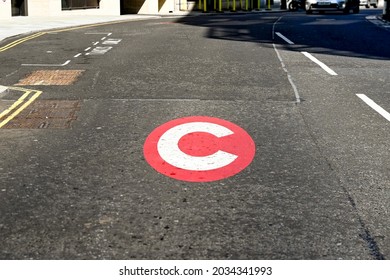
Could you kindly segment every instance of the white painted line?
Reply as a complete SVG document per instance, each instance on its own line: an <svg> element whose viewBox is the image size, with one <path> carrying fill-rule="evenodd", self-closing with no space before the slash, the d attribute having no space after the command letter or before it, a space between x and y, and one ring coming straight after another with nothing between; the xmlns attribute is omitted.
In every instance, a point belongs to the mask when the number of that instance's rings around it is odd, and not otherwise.
<svg viewBox="0 0 390 280"><path fill-rule="evenodd" d="M21 64L21 66L32 66L47 67L61 67L65 66L71 62L71 60L67 60L65 63L61 64Z"/></svg>
<svg viewBox="0 0 390 280"><path fill-rule="evenodd" d="M113 47L109 46L111 47L95 47L90 53L86 53L86 55L102 55L104 54L113 48Z"/></svg>
<svg viewBox="0 0 390 280"><path fill-rule="evenodd" d="M105 37L103 37L102 36L101 41L103 41L107 38Z"/></svg>
<svg viewBox="0 0 390 280"><path fill-rule="evenodd" d="M93 45L95 46L99 44L99 42L95 42Z"/></svg>
<svg viewBox="0 0 390 280"><path fill-rule="evenodd" d="M112 34L113 33L108 33L107 36L111 36Z"/></svg>
<svg viewBox="0 0 390 280"><path fill-rule="evenodd" d="M79 53L74 56L76 59L78 57L83 53Z"/></svg>
<svg viewBox="0 0 390 280"><path fill-rule="evenodd" d="M338 75L337 73L327 66L327 65L320 61L312 55L310 53L306 52L300 52L315 63L317 64L324 70L329 74L334 76Z"/></svg>
<svg viewBox="0 0 390 280"><path fill-rule="evenodd" d="M281 33L277 32L275 34L286 42L291 45L294 45L294 43L283 35Z"/></svg>
<svg viewBox="0 0 390 280"><path fill-rule="evenodd" d="M107 40L102 42L103 45L115 45L120 43L122 39L107 39Z"/></svg>
<svg viewBox="0 0 390 280"><path fill-rule="evenodd" d="M91 49L91 47L87 47L89 48L84 49L84 51L87 51Z"/></svg>
<svg viewBox="0 0 390 280"><path fill-rule="evenodd" d="M390 114L385 110L364 94L356 94L360 99L364 101L364 102L378 113L383 116L386 120L390 121Z"/></svg>

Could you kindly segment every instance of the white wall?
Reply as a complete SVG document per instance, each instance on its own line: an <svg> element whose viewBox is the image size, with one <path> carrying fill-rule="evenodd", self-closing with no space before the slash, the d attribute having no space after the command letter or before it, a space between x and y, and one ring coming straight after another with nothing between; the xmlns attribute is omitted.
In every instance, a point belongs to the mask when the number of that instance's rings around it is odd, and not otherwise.
<svg viewBox="0 0 390 280"><path fill-rule="evenodd" d="M166 14L170 12L176 11L175 10L175 9L179 10L179 6L175 7L175 0L166 0L166 1L162 7L161 8L159 12L159 13ZM179 2L178 0L177 2Z"/></svg>
<svg viewBox="0 0 390 280"><path fill-rule="evenodd" d="M74 15L120 15L120 0L100 0L100 9L86 9L66 10L62 10L61 0L28 0L28 16L51 16Z"/></svg>
<svg viewBox="0 0 390 280"><path fill-rule="evenodd" d="M120 0L115 0L117 1L111 0L101 0L100 3L100 9L104 12L101 14L112 15L120 15Z"/></svg>
<svg viewBox="0 0 390 280"><path fill-rule="evenodd" d="M29 16L39 16L46 15L44 16L51 15L54 11L55 13L56 8L55 3L58 1L57 6L61 7L61 1L45 0L25 0L28 4L27 9L28 13L26 14Z"/></svg>
<svg viewBox="0 0 390 280"><path fill-rule="evenodd" d="M61 2L59 11L60 9L62 15L120 15L120 0L101 0L100 3L100 8L98 9L85 9L66 11L61 11ZM53 0L56 1L60 2L60 0Z"/></svg>
<svg viewBox="0 0 390 280"><path fill-rule="evenodd" d="M100 9L88 9L62 10L61 0L24 0L28 2L27 15L32 17L47 16L95 15L120 15L120 0L100 0ZM166 0L159 12L158 7L158 0L145 0L145 1L138 14L167 14L173 11L179 11L180 7L179 4L181 0ZM11 0L0 0L0 19L8 19L12 17Z"/></svg>
<svg viewBox="0 0 390 280"><path fill-rule="evenodd" d="M145 1L138 13L141 14L157 14L158 12L158 0L145 0Z"/></svg>
<svg viewBox="0 0 390 280"><path fill-rule="evenodd" d="M158 0L145 0L145 1L140 10L137 14L167 14L176 10L179 10L179 7L175 7L175 2L177 1L178 2L180 0L166 0L163 6L159 9L158 4Z"/></svg>
<svg viewBox="0 0 390 280"><path fill-rule="evenodd" d="M11 0L0 0L0 19L7 19L12 17L11 4Z"/></svg>

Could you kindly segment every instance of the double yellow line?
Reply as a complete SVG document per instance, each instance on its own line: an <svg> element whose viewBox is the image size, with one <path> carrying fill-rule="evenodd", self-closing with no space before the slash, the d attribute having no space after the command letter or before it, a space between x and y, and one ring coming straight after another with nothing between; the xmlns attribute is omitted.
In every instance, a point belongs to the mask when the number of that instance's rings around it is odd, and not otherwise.
<svg viewBox="0 0 390 280"><path fill-rule="evenodd" d="M24 94L6 110L0 113L0 128L1 128L14 118L34 101L39 97L42 92L42 91L33 90L15 87L7 87L10 89L24 92Z"/></svg>
<svg viewBox="0 0 390 280"><path fill-rule="evenodd" d="M40 32L33 34L29 36L16 40L2 47L0 47L0 52L2 52L7 50L29 40L39 37L47 33L45 32Z"/></svg>
<svg viewBox="0 0 390 280"><path fill-rule="evenodd" d="M4 127L7 123L13 119L19 114L42 94L42 91L27 89L16 87L7 87L10 89L24 92L24 94L6 110L0 113L0 128ZM92 27L121 23L126 21L113 21L111 22L99 23L73 27L45 32L39 32L22 38L14 41L0 48L0 53L5 51L16 46L25 42L41 36L46 34L62 32Z"/></svg>

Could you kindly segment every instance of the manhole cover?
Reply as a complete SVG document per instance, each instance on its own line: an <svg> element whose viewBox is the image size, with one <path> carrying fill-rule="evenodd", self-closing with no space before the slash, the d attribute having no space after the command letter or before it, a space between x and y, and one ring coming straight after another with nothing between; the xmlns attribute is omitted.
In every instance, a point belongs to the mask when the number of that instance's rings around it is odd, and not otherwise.
<svg viewBox="0 0 390 280"><path fill-rule="evenodd" d="M33 129L48 128L63 129L70 128L73 121L77 119L76 113L80 110L80 101L54 100L37 100L4 126L3 129L24 129L22 128Z"/></svg>
<svg viewBox="0 0 390 280"><path fill-rule="evenodd" d="M38 70L33 72L29 75L23 79L19 81L16 85L69 85L74 83L82 73L85 70Z"/></svg>

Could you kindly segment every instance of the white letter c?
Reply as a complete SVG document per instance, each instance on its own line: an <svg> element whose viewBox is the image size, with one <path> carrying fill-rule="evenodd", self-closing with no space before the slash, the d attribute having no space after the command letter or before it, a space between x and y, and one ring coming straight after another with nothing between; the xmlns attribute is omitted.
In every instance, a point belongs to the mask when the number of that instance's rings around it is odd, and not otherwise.
<svg viewBox="0 0 390 280"><path fill-rule="evenodd" d="M192 156L185 153L180 150L178 144L181 138L189 133L200 132L209 133L219 138L233 134L231 130L223 126L217 124L205 122L192 122L178 125L166 131L160 138L157 144L158 151L162 159L175 167L187 170L200 171L214 170L228 165L234 161L238 156L220 150L211 155L199 157L200 156Z"/></svg>

